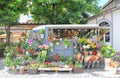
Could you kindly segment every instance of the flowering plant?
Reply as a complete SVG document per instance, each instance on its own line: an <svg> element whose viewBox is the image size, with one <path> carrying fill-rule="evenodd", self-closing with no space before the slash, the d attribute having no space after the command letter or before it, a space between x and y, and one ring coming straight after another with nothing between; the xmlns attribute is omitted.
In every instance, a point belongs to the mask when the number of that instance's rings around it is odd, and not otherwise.
<svg viewBox="0 0 120 78"><path fill-rule="evenodd" d="M117 68L118 64L118 62L111 60L108 64L109 66L113 68Z"/></svg>
<svg viewBox="0 0 120 78"><path fill-rule="evenodd" d="M43 45L39 45L39 49L42 50L48 50L49 48L49 46L45 44Z"/></svg>

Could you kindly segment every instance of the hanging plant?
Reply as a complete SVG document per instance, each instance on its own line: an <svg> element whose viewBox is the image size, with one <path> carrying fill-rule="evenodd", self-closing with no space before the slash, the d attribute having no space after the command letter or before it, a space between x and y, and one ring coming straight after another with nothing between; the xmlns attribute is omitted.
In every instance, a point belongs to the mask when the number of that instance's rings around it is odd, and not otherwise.
<svg viewBox="0 0 120 78"><path fill-rule="evenodd" d="M40 29L39 33L42 39L43 37L44 39L44 32L45 30L44 29Z"/></svg>
<svg viewBox="0 0 120 78"><path fill-rule="evenodd" d="M108 33L110 31L106 29L101 29L101 33L104 34Z"/></svg>
<svg viewBox="0 0 120 78"><path fill-rule="evenodd" d="M54 37L50 35L48 36L48 40L51 44L53 41L53 39Z"/></svg>
<svg viewBox="0 0 120 78"><path fill-rule="evenodd" d="M64 43L65 48L69 47L71 44L71 40L67 39L66 40L65 38Z"/></svg>

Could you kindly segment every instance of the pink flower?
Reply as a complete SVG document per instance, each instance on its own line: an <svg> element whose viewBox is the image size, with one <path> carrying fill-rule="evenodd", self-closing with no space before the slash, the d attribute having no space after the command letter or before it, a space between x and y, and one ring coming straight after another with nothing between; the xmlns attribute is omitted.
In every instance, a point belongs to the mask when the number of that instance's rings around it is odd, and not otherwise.
<svg viewBox="0 0 120 78"><path fill-rule="evenodd" d="M101 48L101 44L99 43L97 43L96 46L97 48Z"/></svg>
<svg viewBox="0 0 120 78"><path fill-rule="evenodd" d="M43 45L44 49L48 49L50 47L47 45Z"/></svg>
<svg viewBox="0 0 120 78"><path fill-rule="evenodd" d="M42 49L44 47L41 45L39 45L39 48Z"/></svg>
<svg viewBox="0 0 120 78"><path fill-rule="evenodd" d="M31 39L28 39L27 43L31 46L33 42L33 39L29 38Z"/></svg>
<svg viewBox="0 0 120 78"><path fill-rule="evenodd" d="M39 47L42 51L42 49L46 50L50 47L49 46L44 44L45 45L39 45Z"/></svg>

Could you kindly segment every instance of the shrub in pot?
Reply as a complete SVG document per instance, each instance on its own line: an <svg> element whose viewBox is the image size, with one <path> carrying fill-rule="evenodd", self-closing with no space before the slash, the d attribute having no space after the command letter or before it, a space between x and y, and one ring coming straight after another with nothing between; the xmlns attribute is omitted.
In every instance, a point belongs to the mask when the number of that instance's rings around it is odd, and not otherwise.
<svg viewBox="0 0 120 78"><path fill-rule="evenodd" d="M82 71L82 63L77 61L76 63L75 61L74 69L74 73L81 73Z"/></svg>
<svg viewBox="0 0 120 78"><path fill-rule="evenodd" d="M109 68L108 64L111 60L111 56L112 58L115 54L115 50L111 47L113 46L103 45L101 49L101 52L103 56L105 59L105 66L104 70L108 70L109 69L108 66Z"/></svg>
<svg viewBox="0 0 120 78"><path fill-rule="evenodd" d="M36 64L32 64L28 67L27 72L30 74L37 74L38 72L38 68L39 64L35 63Z"/></svg>

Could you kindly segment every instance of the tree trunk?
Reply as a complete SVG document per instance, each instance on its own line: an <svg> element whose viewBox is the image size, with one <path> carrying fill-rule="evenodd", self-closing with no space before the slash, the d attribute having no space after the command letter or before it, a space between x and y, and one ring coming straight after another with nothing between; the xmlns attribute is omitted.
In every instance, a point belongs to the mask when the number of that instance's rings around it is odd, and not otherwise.
<svg viewBox="0 0 120 78"><path fill-rule="evenodd" d="M10 26L8 26L10 25L6 26L6 36L7 44L10 45Z"/></svg>

